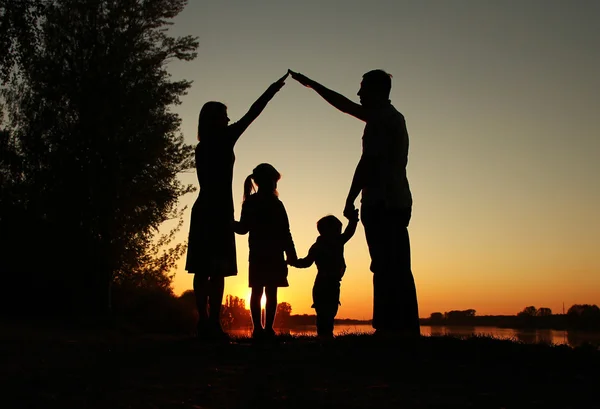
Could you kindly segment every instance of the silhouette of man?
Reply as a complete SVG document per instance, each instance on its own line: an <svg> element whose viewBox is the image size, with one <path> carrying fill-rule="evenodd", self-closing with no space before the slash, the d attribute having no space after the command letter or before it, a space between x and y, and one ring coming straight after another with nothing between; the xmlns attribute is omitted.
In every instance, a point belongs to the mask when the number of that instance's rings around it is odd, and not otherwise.
<svg viewBox="0 0 600 409"><path fill-rule="evenodd" d="M355 210L354 202L361 192L361 215L371 259L370 269L373 273L374 304L373 309L373 326L378 334L401 334L409 336L418 336L420 332L416 289L412 272L408 229L412 208L412 198L406 173L408 156L409 140L404 116L396 110L389 99L391 87L391 75L382 70L373 70L364 74L358 93L360 105L299 73L290 70L290 76L305 86L311 88L337 109L366 122L363 137L362 155L356 168L344 209L344 216L351 216Z"/></svg>

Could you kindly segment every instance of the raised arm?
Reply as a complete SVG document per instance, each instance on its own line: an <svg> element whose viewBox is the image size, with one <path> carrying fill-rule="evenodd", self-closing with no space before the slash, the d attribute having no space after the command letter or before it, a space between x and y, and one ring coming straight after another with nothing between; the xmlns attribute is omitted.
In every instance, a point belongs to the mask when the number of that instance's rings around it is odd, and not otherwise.
<svg viewBox="0 0 600 409"><path fill-rule="evenodd" d="M252 122L260 115L268 103L281 88L282 88L289 73L286 73L285 75L269 86L269 88L253 103L247 113L238 121L230 126L229 128L235 143Z"/></svg>
<svg viewBox="0 0 600 409"><path fill-rule="evenodd" d="M349 217L348 226L347 224L346 228L342 234L342 242L345 243L349 241L352 238L356 231L357 225L359 220L358 215L358 209L355 209L352 216L353 217Z"/></svg>
<svg viewBox="0 0 600 409"><path fill-rule="evenodd" d="M361 120L366 121L366 115L363 106L354 102L342 95L334 91L329 89L315 81L299 73L288 70L289 73L292 77L303 85L314 90L323 98L334 107L343 112L353 116Z"/></svg>

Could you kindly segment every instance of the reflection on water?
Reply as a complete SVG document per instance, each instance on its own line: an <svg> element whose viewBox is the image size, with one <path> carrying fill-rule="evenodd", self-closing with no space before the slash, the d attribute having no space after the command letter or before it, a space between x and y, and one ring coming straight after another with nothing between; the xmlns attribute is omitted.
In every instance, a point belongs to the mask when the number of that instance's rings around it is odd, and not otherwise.
<svg viewBox="0 0 600 409"><path fill-rule="evenodd" d="M444 326L421 326L421 334L425 336L439 336L448 335L458 337L467 337L475 335L482 335L502 339L508 339L528 343L538 343L562 345L566 344L573 347L589 342L597 344L600 343L600 333L585 333L566 331L543 329L536 330L532 329L528 330L493 327ZM375 330L369 325L337 325L334 329L335 335L353 334L360 333L371 333ZM316 335L316 329L313 325L281 331L293 335ZM234 330L228 331L234 335L250 335L250 330Z"/></svg>

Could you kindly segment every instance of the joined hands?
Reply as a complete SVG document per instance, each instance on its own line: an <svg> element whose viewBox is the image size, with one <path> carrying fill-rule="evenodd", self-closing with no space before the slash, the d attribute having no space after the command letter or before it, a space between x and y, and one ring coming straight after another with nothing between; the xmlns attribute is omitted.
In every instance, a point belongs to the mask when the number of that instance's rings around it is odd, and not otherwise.
<svg viewBox="0 0 600 409"><path fill-rule="evenodd" d="M288 69L288 75L289 73L292 77L294 79L303 85L307 87L310 87L310 82L311 80L307 77L297 72L291 71L293 70Z"/></svg>

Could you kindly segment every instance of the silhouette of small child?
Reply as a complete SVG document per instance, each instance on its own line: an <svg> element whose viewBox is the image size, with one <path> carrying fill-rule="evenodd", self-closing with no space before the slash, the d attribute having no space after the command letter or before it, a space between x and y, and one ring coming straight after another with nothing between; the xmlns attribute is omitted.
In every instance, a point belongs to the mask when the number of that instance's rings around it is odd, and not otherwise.
<svg viewBox="0 0 600 409"><path fill-rule="evenodd" d="M287 264L296 261L297 257L289 226L289 220L283 203L279 200L277 192L277 183L280 178L280 174L272 165L264 163L257 166L251 175L247 177L244 186L244 201L242 207L240 221L234 223L234 229L237 234L245 234L249 232L249 285L252 289L251 293L250 308L254 328L252 337L274 336L273 324L277 306L277 287L288 287L288 269ZM264 329L261 323L261 300L264 289L266 295L265 316ZM254 183L259 187L255 194Z"/></svg>
<svg viewBox="0 0 600 409"><path fill-rule="evenodd" d="M318 271L313 288L313 307L316 311L317 331L318 337L329 338L333 337L334 320L340 304L340 282L346 270L344 255L344 246L355 233L358 222L358 209L355 209L353 216L349 218L348 225L342 234L342 222L333 215L325 216L317 222L317 229L320 235L310 249L306 257L289 264L297 268L308 268L315 262Z"/></svg>

